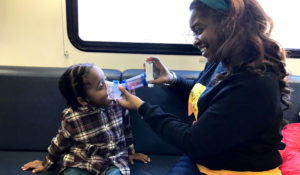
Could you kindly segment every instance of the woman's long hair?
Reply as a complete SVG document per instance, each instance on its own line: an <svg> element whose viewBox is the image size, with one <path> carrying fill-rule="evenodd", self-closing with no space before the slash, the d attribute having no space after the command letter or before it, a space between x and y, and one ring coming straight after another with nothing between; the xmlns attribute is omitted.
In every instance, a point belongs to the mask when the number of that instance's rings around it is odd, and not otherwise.
<svg viewBox="0 0 300 175"><path fill-rule="evenodd" d="M216 55L217 61L221 61L228 71L225 75L218 74L217 80L223 80L229 77L233 72L233 70L245 66L248 71L261 75L263 74L267 67L271 67L279 79L279 83L281 94L281 102L286 106L286 110L290 105L290 101L289 97L290 91L288 87L287 80L288 74L285 68L285 52L281 46L274 40L270 38L273 27L273 21L265 12L256 0L225 0L228 4L228 12L220 12L208 7L199 0L195 0L191 3L190 8L199 11L203 17L210 17L220 24L217 35L222 44L217 51Z"/></svg>

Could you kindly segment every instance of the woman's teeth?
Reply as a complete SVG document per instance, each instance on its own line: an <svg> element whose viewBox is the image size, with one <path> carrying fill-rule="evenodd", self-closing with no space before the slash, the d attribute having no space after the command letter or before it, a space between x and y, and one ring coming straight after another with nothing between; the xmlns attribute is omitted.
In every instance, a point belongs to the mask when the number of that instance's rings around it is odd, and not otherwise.
<svg viewBox="0 0 300 175"><path fill-rule="evenodd" d="M204 47L200 49L201 53L203 54L206 50L208 48Z"/></svg>

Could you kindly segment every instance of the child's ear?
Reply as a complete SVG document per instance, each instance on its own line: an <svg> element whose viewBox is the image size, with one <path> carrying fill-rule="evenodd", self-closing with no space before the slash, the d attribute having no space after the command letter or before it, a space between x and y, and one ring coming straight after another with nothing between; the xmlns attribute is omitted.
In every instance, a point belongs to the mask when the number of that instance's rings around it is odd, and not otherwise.
<svg viewBox="0 0 300 175"><path fill-rule="evenodd" d="M87 106L88 104L87 100L86 102L82 97L77 97L77 102L83 106Z"/></svg>

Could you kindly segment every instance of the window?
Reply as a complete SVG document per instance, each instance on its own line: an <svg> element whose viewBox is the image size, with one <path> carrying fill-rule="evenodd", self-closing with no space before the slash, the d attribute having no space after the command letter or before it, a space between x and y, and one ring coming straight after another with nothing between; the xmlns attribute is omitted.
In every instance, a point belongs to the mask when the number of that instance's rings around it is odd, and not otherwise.
<svg viewBox="0 0 300 175"><path fill-rule="evenodd" d="M186 54L196 55L200 52L190 44L193 43L193 35L189 28L189 17L190 13L189 8L190 0L118 0L66 0L67 6L68 35L74 46L81 50L88 51L134 53L169 54ZM300 0L285 0L285 4L281 1L259 0L261 4L267 12L273 18L275 26L272 37L281 43L289 52L289 57L296 57L300 58L300 31L300 23L298 23L296 18L300 16L300 11L296 8L300 6Z"/></svg>
<svg viewBox="0 0 300 175"><path fill-rule="evenodd" d="M283 47L288 51L288 55L289 57L300 58L300 25L299 21L300 13L299 9L300 5L300 1L298 0L284 0L284 2L279 0L258 0L269 16L273 19L274 25L272 36L275 40L282 44Z"/></svg>

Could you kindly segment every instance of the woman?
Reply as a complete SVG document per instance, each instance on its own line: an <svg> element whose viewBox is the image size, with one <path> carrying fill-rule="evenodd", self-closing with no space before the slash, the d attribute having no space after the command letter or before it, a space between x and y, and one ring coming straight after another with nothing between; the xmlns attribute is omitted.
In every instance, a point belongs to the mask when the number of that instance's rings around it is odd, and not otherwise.
<svg viewBox="0 0 300 175"><path fill-rule="evenodd" d="M278 168L282 162L281 157L278 150L284 148L280 131L283 118L282 113L282 104L289 108L289 92L286 81L287 73L284 67L285 55L283 50L270 36L273 26L272 21L266 14L256 0L194 0L190 6L191 13L190 26L195 35L195 45L208 60L205 68L194 82L187 81L167 69L158 58L151 57L146 61L152 61L159 77L150 83L156 84L165 83L170 84L170 89L189 98L189 115L193 116L196 120L193 125L186 124L171 114L163 112L159 107L147 103L135 96L130 94L121 87L120 88L126 98L118 101L123 107L136 110L152 128L155 132L165 140L181 149L185 154L168 174L199 174L203 173L209 175L256 175L269 174L280 175L281 173Z"/></svg>

